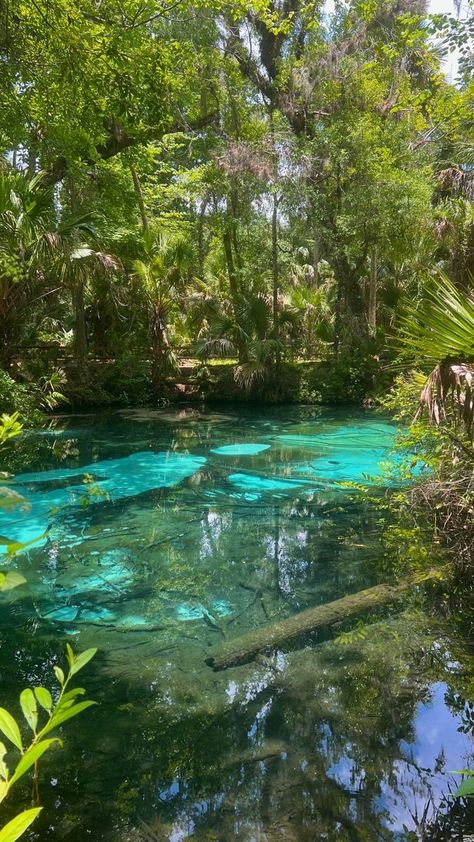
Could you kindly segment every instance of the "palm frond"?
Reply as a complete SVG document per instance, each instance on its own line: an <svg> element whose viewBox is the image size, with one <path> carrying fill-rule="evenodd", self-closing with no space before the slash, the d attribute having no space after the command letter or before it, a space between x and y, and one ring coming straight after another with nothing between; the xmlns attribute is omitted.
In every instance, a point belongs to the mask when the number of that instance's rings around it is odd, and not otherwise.
<svg viewBox="0 0 474 842"><path fill-rule="evenodd" d="M456 419L462 421L468 435L472 438L474 417L474 396L473 392L474 364L456 364L445 362L439 365L432 371L427 380L420 397L420 407L414 419L419 419L424 408L427 408L430 421L438 425L446 422L450 407Z"/></svg>
<svg viewBox="0 0 474 842"><path fill-rule="evenodd" d="M207 359L213 356L222 357L231 356L236 353L236 349L234 343L229 339L223 336L219 337L209 338L199 340L194 344L193 349L199 359Z"/></svg>
<svg viewBox="0 0 474 842"><path fill-rule="evenodd" d="M414 312L407 310L401 324L401 340L403 347L415 356L420 357L433 364L449 358L468 362L474 355L474 298L471 291L460 291L446 276L442 275L433 280L424 297Z"/></svg>
<svg viewBox="0 0 474 842"><path fill-rule="evenodd" d="M267 364L261 361L255 360L237 365L234 371L234 378L236 383L247 392L251 392L256 385L263 382L267 379L269 371Z"/></svg>

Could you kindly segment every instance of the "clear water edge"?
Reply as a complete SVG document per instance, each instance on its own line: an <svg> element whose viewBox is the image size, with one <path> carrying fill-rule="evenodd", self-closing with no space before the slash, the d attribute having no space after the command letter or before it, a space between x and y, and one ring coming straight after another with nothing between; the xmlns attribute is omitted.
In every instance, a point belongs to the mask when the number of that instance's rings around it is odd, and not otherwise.
<svg viewBox="0 0 474 842"><path fill-rule="evenodd" d="M13 593L2 611L1 677L5 700L12 704L26 682L48 683L51 665L69 639L77 649L98 645L100 652L83 681L101 705L67 732L65 751L44 764L43 800L52 809L32 838L118 840L161 839L178 840L408 839L428 803L428 818L450 813L452 802L442 803L456 779L448 771L468 766L473 753L472 734L462 731L466 715L462 691L471 677L469 669L452 654L464 645L441 620L430 617L415 598L372 616L375 631L346 647L326 641L215 675L205 664L206 653L222 639L388 578L390 569L380 567L382 544L376 512L362 499L349 498L338 484L342 480L363 481L390 458L390 424L362 412L343 417L336 412L293 408L180 416L169 411L117 414L111 417L67 419L63 431L40 431L35 459L17 485L34 502L31 512L1 524L0 531L15 526L28 531L28 518L45 518L50 530L46 543L17 558L29 585ZM448 820L446 839L469 830L470 814ZM84 469L91 470L100 493L91 496L76 480ZM154 454L169 454L164 471ZM56 495L58 511L51 516L47 508Z"/></svg>

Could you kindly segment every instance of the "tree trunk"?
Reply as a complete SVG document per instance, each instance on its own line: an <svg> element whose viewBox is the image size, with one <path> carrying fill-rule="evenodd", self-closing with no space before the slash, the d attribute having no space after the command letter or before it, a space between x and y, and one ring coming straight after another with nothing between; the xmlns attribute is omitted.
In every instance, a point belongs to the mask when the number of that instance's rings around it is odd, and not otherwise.
<svg viewBox="0 0 474 842"><path fill-rule="evenodd" d="M370 609L393 601L419 581L420 577L414 577L396 585L380 584L354 594L349 595L328 603L307 609L290 617L253 630L220 646L205 660L215 671L250 662L260 651L277 648L300 639L304 635L310 634L325 626L329 626ZM427 572L420 581L439 578L439 570L434 569Z"/></svg>
<svg viewBox="0 0 474 842"><path fill-rule="evenodd" d="M278 319L279 315L278 308L279 280L278 249L278 198L275 191L273 195L272 222L272 301L273 323L273 338L277 343L279 340L279 328ZM276 356L276 362L279 363L280 359L280 354L277 349Z"/></svg>
<svg viewBox="0 0 474 842"><path fill-rule="evenodd" d="M233 257L231 232L229 226L225 225L223 236L223 243L228 275L234 320L239 329L236 341L239 363L244 362L246 356L244 339L240 334L240 316L239 312L240 302L240 291Z"/></svg>
<svg viewBox="0 0 474 842"><path fill-rule="evenodd" d="M313 245L312 254L313 276L313 285L316 290L319 285L319 272L320 250L320 240L318 226L315 218L313 221Z"/></svg>
<svg viewBox="0 0 474 842"><path fill-rule="evenodd" d="M198 219L198 228L197 233L198 245L199 277L202 279L204 275L204 262L205 258L204 235L204 224L205 216L209 200L205 197L202 201Z"/></svg>
<svg viewBox="0 0 474 842"><path fill-rule="evenodd" d="M337 288L335 314L335 339L334 346L336 355L342 347L349 351L363 346L368 337L366 309L357 271L352 268L341 248L334 261Z"/></svg>
<svg viewBox="0 0 474 842"><path fill-rule="evenodd" d="M87 337L85 315L84 292L84 285L81 279L75 282L72 293L72 298L74 318L74 344L76 363L78 367L78 374L81 375L83 370L83 366L87 358Z"/></svg>
<svg viewBox="0 0 474 842"><path fill-rule="evenodd" d="M155 302L151 304L149 325L152 350L152 385L154 392L159 393L163 390L166 374L166 356L169 348L164 310L160 302Z"/></svg>
<svg viewBox="0 0 474 842"><path fill-rule="evenodd" d="M233 185L230 195L230 203L228 203L228 211L229 227L231 235L231 241L234 251L236 266L240 275L243 267L237 235L237 222L239 210L239 204L237 188Z"/></svg>
<svg viewBox="0 0 474 842"><path fill-rule="evenodd" d="M22 282L9 281L5 279L0 281L0 368L8 372L11 368L18 340L18 317L14 303L11 299L13 290L18 294L21 288Z"/></svg>
<svg viewBox="0 0 474 842"><path fill-rule="evenodd" d="M148 231L148 221L144 201L143 195L139 178L135 167L131 164L130 169L131 173L140 214L142 225L143 231Z"/></svg>
<svg viewBox="0 0 474 842"><path fill-rule="evenodd" d="M372 245L370 252L370 269L369 292L368 317L369 331L373 334L375 334L377 325L377 245Z"/></svg>

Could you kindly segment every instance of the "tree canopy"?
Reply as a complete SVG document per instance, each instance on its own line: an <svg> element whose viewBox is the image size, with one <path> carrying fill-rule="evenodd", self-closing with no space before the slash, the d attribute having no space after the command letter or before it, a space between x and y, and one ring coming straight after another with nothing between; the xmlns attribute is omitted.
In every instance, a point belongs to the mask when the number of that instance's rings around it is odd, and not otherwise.
<svg viewBox="0 0 474 842"><path fill-rule="evenodd" d="M137 0L74 3L69 0L17 2L3 6L0 139L3 155L1 232L1 307L8 316L3 327L3 365L9 369L24 347L51 343L75 349L77 363L96 356L115 358L130 353L154 369L153 390L158 393L182 355L202 360L221 355L235 361L235 380L251 390L276 365L300 359L356 358L365 362L390 354L390 337L409 300L416 306L431 275L442 269L458 285L468 284L474 265L472 106L474 86L469 72L471 20L430 14L423 0L338 1L332 14L317 0L294 0L149 2ZM149 279L156 276L157 260L167 261L167 277L181 280L168 286L169 307L161 307L161 327ZM443 54L457 48L460 58L458 79L450 83L443 74ZM166 340L167 365L158 359L157 330ZM186 243L185 275L178 244Z"/></svg>

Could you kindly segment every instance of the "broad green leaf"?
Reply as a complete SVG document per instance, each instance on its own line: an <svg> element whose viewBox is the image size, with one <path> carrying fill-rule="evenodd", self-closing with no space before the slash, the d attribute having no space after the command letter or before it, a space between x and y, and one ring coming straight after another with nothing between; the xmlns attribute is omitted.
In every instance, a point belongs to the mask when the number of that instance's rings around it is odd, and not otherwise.
<svg viewBox="0 0 474 842"><path fill-rule="evenodd" d="M455 797L474 797L474 777L470 777L463 781L460 785L455 793Z"/></svg>
<svg viewBox="0 0 474 842"><path fill-rule="evenodd" d="M54 715L43 731L44 734L48 733L52 730L71 718L97 703L93 701L85 701L79 703L76 705L65 710L61 711Z"/></svg>
<svg viewBox="0 0 474 842"><path fill-rule="evenodd" d="M78 696L83 696L86 692L85 688L78 687L72 689L64 694L62 698L62 703L66 702L72 699L73 700Z"/></svg>
<svg viewBox="0 0 474 842"><path fill-rule="evenodd" d="M9 775L9 771L4 758L7 752L7 749L3 742L0 742L0 777L7 781Z"/></svg>
<svg viewBox="0 0 474 842"><path fill-rule="evenodd" d="M9 782L10 787L30 768L34 765L50 746L55 743L62 745L61 741L57 738L51 738L47 740L43 740L29 748L22 757L17 765Z"/></svg>
<svg viewBox="0 0 474 842"><path fill-rule="evenodd" d="M80 654L75 658L70 671L72 676L80 670L94 657L97 652L97 648L91 648L86 650Z"/></svg>
<svg viewBox="0 0 474 842"><path fill-rule="evenodd" d="M56 713L63 710L68 709L73 706L75 702L75 698L74 697L67 700L63 698L59 704L56 709Z"/></svg>
<svg viewBox="0 0 474 842"><path fill-rule="evenodd" d="M11 714L5 708L0 708L0 731L22 752L22 741L20 731L17 723Z"/></svg>
<svg viewBox="0 0 474 842"><path fill-rule="evenodd" d="M0 803L4 800L8 793L9 789L9 782L6 780L1 780L0 783Z"/></svg>
<svg viewBox="0 0 474 842"><path fill-rule="evenodd" d="M11 590L20 585L26 583L25 577L15 571L9 571L6 573L0 573L0 591L7 591Z"/></svg>
<svg viewBox="0 0 474 842"><path fill-rule="evenodd" d="M36 699L32 690L28 688L21 692L20 697L20 705L26 720L33 732L35 733L38 722L38 712Z"/></svg>
<svg viewBox="0 0 474 842"><path fill-rule="evenodd" d="M75 658L73 651L69 643L66 643L66 650L68 663L70 667L71 668L74 662Z"/></svg>
<svg viewBox="0 0 474 842"><path fill-rule="evenodd" d="M16 842L37 817L43 808L40 807L27 810L18 815L0 830L0 842Z"/></svg>
<svg viewBox="0 0 474 842"><path fill-rule="evenodd" d="M57 678L57 679L61 685L63 685L65 680L63 671L60 667L56 666L54 666L54 671Z"/></svg>
<svg viewBox="0 0 474 842"><path fill-rule="evenodd" d="M52 709L53 703L52 697L50 691L43 687L38 687L34 689L35 695L39 704L48 712Z"/></svg>

